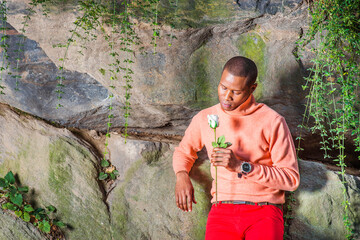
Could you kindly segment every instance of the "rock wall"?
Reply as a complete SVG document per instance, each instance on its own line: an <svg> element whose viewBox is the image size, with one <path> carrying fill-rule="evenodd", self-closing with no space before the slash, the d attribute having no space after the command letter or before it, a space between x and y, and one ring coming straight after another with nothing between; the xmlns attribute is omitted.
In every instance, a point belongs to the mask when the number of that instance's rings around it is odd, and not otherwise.
<svg viewBox="0 0 360 240"><path fill-rule="evenodd" d="M65 128L56 128L30 116L19 113L4 105L0 105L0 124L4 130L0 132L0 176L4 176L10 169L16 174L22 184L30 187L29 201L38 206L55 205L58 209L57 216L69 226L63 231L67 239L204 239L207 215L210 208L210 198L211 178L209 170L210 165L205 151L199 152L199 157L190 174L195 190L196 204L191 213L182 213L175 205L174 192L175 178L171 164L172 154L176 145L137 140L131 140L125 145L120 135L113 135L109 143L109 149L112 155L113 164L120 170L120 177L106 190L102 182L96 181L99 170L99 159L93 147L79 139ZM293 218L288 229L289 239L343 239L345 232L342 221L342 194L343 188L339 174L322 164L300 160L301 183L299 189L294 193L295 202L289 201L286 206L292 206ZM6 212L0 211L0 239L44 239L45 237L32 226L18 219ZM359 233L360 211L360 177L345 175L348 182L349 199L351 203L350 216L355 232Z"/></svg>
<svg viewBox="0 0 360 240"><path fill-rule="evenodd" d="M209 195L211 180L206 153L201 152L191 174L196 193L197 204L192 213L183 213L176 208L174 197L175 178L171 165L171 157L191 118L196 112L217 102L217 86L224 63L233 56L244 55L254 60L259 68L258 87L254 95L257 100L267 104L285 117L295 139L300 134L297 125L301 123L305 93L301 89L302 79L310 62L311 53L307 52L299 65L294 56L295 42L307 27L308 18L306 2L301 0L223 1L178 1L178 7L169 6L168 1L161 1L159 8L159 18L163 24L156 55L152 54L153 48L150 44L152 35L152 27L135 19L137 33L143 43L145 55L136 50L132 67L134 71L129 134L131 138L126 145L120 133L124 124L123 111L124 102L123 79L115 83L116 89L111 89L109 75L103 76L99 70L111 63L108 46L101 32L95 32L99 36L93 42L72 44L69 49L68 58L65 62L63 108L56 109L57 101L56 89L58 69L65 50L51 46L66 41L73 27L72 23L81 13L73 10L75 1L68 1L50 6L48 18L41 15L41 9L37 8L28 25L24 42L24 51L20 53L19 70L15 70L18 54L19 31L28 1L22 0L13 0L9 2L8 28L10 73L20 75L18 91L13 77L6 76L1 84L5 86L5 95L0 95L0 178L10 170L17 174L20 182L33 190L28 199L40 207L50 204L57 206L59 218L69 226L64 232L67 239L203 239L208 212L210 208ZM294 195L296 201L287 203L293 210L287 233L289 239L343 239L345 235L342 219L342 184L336 169L320 163L300 160L301 185ZM33 227L20 221L5 211L0 211L0 239L46 239ZM119 172L119 177L114 181L104 182L97 180L100 169L101 154L104 149L104 138L111 92L115 96L113 126L108 145L110 160ZM356 168L353 175L347 175L351 217L354 230L359 233L360 172ZM314 137L306 132L303 159L322 160L322 153L314 148ZM84 56L78 54L79 44L85 44ZM170 20L173 15L180 16L174 21ZM174 24L175 28L169 28L168 23Z"/></svg>

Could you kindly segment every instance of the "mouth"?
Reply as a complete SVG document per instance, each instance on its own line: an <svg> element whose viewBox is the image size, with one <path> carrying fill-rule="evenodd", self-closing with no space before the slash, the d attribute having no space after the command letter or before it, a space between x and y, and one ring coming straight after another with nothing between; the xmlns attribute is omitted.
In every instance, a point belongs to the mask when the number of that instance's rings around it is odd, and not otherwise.
<svg viewBox="0 0 360 240"><path fill-rule="evenodd" d="M222 108L230 108L231 107L231 103L223 102L220 104L224 107Z"/></svg>

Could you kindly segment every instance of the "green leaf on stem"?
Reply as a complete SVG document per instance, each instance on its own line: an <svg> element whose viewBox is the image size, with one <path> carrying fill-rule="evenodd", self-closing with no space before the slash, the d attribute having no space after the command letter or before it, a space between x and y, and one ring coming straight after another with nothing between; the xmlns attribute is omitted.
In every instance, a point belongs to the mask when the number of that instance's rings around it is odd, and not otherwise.
<svg viewBox="0 0 360 240"><path fill-rule="evenodd" d="M27 212L33 212L34 210L32 206L30 205L25 205L24 207L24 211Z"/></svg>
<svg viewBox="0 0 360 240"><path fill-rule="evenodd" d="M19 187L18 190L20 192L26 193L30 190L29 189L26 185L25 187Z"/></svg>
<svg viewBox="0 0 360 240"><path fill-rule="evenodd" d="M4 188L8 187L8 181L6 179L2 178L0 178L0 187Z"/></svg>
<svg viewBox="0 0 360 240"><path fill-rule="evenodd" d="M14 184L15 182L15 178L12 172L13 171L9 171L5 177L5 178L10 184Z"/></svg>
<svg viewBox="0 0 360 240"><path fill-rule="evenodd" d="M10 201L20 207L22 205L23 201L23 196L21 194L17 193L13 195L10 195Z"/></svg>
<svg viewBox="0 0 360 240"><path fill-rule="evenodd" d="M25 222L29 222L30 220L30 214L28 212L24 212L23 217L22 217Z"/></svg>
<svg viewBox="0 0 360 240"><path fill-rule="evenodd" d="M217 139L218 146L219 145L220 145L225 143L225 136L223 135L221 136Z"/></svg>
<svg viewBox="0 0 360 240"><path fill-rule="evenodd" d="M107 160L103 159L102 158L101 165L103 167L108 167L110 164Z"/></svg>
<svg viewBox="0 0 360 240"><path fill-rule="evenodd" d="M15 211L15 215L18 217L21 217L23 213L21 212L23 211L18 210L20 211Z"/></svg>
<svg viewBox="0 0 360 240"><path fill-rule="evenodd" d="M103 172L100 172L99 175L99 180L105 180L108 176L109 175Z"/></svg>
<svg viewBox="0 0 360 240"><path fill-rule="evenodd" d="M52 206L54 205L50 205L45 208L47 208L49 212L56 212L56 207Z"/></svg>
<svg viewBox="0 0 360 240"><path fill-rule="evenodd" d="M54 221L54 225L58 226L59 227L66 227L66 226L63 222L59 221Z"/></svg>

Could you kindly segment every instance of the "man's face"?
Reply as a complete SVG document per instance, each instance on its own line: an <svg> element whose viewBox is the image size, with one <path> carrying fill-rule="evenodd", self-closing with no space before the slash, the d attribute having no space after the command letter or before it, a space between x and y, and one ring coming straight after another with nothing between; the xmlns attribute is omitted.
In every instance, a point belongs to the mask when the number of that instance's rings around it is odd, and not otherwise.
<svg viewBox="0 0 360 240"><path fill-rule="evenodd" d="M225 69L222 74L220 82L218 86L218 95L220 103L222 109L228 111L232 111L239 107L241 104L245 102L250 95L256 88L257 84L256 83L251 86L246 86L246 77L235 76L230 73Z"/></svg>

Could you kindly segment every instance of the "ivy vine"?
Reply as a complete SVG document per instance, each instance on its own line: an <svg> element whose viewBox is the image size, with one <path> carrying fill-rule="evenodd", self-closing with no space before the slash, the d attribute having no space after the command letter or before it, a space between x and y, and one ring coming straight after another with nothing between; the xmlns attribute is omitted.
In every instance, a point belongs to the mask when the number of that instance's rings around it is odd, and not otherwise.
<svg viewBox="0 0 360 240"><path fill-rule="evenodd" d="M60 229L67 226L63 222L51 217L50 215L56 212L56 208L51 205L47 206L46 209L42 208L36 208L30 203L25 201L25 194L29 191L29 187L19 187L16 183L14 174L10 170L4 178L0 178L0 202L1 208L6 211L10 211L14 213L16 217L20 218L26 222L30 222L39 229L39 230L52 236L57 239L65 239Z"/></svg>
<svg viewBox="0 0 360 240"><path fill-rule="evenodd" d="M321 0L313 2L310 6L309 11L312 19L308 30L297 43L299 60L306 46L312 46L311 51L314 56L312 60L314 66L309 69L311 73L302 89L308 90L306 110L301 128L310 130L314 133L318 133L321 137L321 148L324 152L324 157L332 159L340 169L339 173L343 184L343 189L344 225L347 232L346 239L352 239L354 234L349 216L350 212L350 203L348 199L347 184L345 177L346 160L345 149L345 141L352 141L356 147L356 152L360 152L360 103L359 98L360 74L360 41L360 24L359 20L360 8L360 1ZM334 157L333 151L338 152ZM298 150L302 150L299 145Z"/></svg>
<svg viewBox="0 0 360 240"><path fill-rule="evenodd" d="M76 18L77 19L73 22L74 26L74 29L70 30L71 36L67 40L66 44L56 44L52 46L55 47L65 48L64 55L58 60L62 63L59 67L59 73L57 77L58 82L56 91L57 95L58 102L56 107L57 109L63 107L61 103L62 96L64 93L63 88L65 87L64 83L65 79L64 74L64 70L65 61L67 60L69 48L71 44L77 41L84 44L80 44L81 50L78 51L79 54L83 54L82 50L85 48L85 44L87 41L96 39L97 35L93 33L98 27L102 25L100 18L104 10L103 5L99 4L94 0L88 0L84 1L80 1L78 11L82 13L82 15Z"/></svg>
<svg viewBox="0 0 360 240"><path fill-rule="evenodd" d="M8 70L9 66L8 58L9 58L8 52L8 48L9 46L6 40L10 37L7 34L7 29L8 31L7 24L7 11L8 9L6 0L3 0L0 4L1 25L0 32L1 30L1 42L0 47L2 48L1 55L1 61L2 63L0 69L0 95L5 94L3 90L6 88L2 85L4 80L4 72Z"/></svg>
<svg viewBox="0 0 360 240"><path fill-rule="evenodd" d="M57 95L56 109L63 107L61 100L64 94L65 80L65 63L68 58L69 48L73 43L78 42L81 50L77 51L82 54L86 44L97 38L96 32L100 29L104 34L105 39L108 43L111 50L110 54L112 61L109 69L99 68L100 71L104 76L107 70L110 73L110 91L115 89L114 81L118 80L118 75L122 75L124 92L124 117L125 121L123 135L126 143L128 135L127 129L128 129L131 106L130 99L134 72L131 67L134 62L135 46L140 44L139 39L134 29L132 18L136 18L141 17L146 21L151 23L153 34L152 33L153 54L156 54L157 40L160 36L158 17L158 8L161 0L142 0L132 1L128 0L122 1L119 9L117 0L112 0L112 11L107 11L107 6L110 4L100 0L85 0L77 2L77 11L82 14L73 22L74 27L70 32L70 36L65 43L54 44L53 47L64 48L64 53L59 59L60 64L58 68L58 73L56 78L58 82L55 91ZM16 90L19 90L19 80L21 77L18 73L24 44L26 28L30 19L30 16L36 12L34 8L41 4L45 16L47 13L46 8L48 4L59 4L59 0L30 0L30 7L26 9L27 13L24 17L23 26L20 30L22 34L17 45L16 65L12 77L16 79ZM100 173L99 178L104 180L108 177L114 179L118 173L108 160L108 141L110 137L110 131L114 117L113 110L113 101L114 95L110 92L109 97L110 100L105 143L105 148L101 165L105 171ZM1 30L3 34L1 42L1 46L5 49L2 53L2 63L0 81L0 93L3 94L4 86L1 85L3 78L3 74L8 68L8 62L3 60L8 59L7 50L8 46L6 42L7 37L6 32L7 1L1 1L2 25ZM104 28L104 24L108 24L108 19L111 19L111 34L105 34ZM114 34L120 35L118 44L114 39ZM123 53L123 62L119 59L120 54L117 50ZM136 16L139 12L144 14L141 16ZM109 173L109 169L114 169L110 172Z"/></svg>

